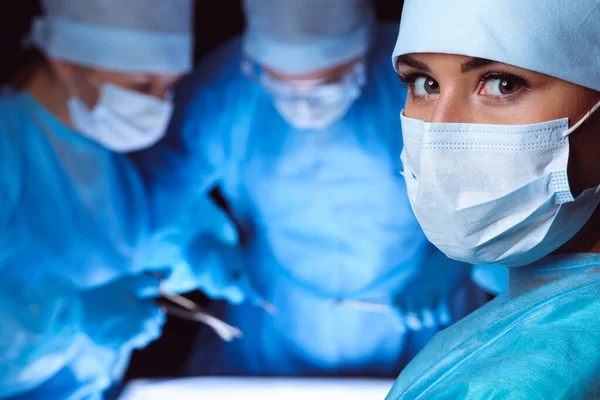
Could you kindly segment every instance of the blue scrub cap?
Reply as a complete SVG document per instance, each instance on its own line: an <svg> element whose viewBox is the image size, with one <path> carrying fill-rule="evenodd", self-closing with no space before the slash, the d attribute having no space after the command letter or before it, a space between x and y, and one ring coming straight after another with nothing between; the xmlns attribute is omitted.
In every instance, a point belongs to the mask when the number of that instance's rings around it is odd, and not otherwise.
<svg viewBox="0 0 600 400"><path fill-rule="evenodd" d="M193 64L192 58L193 34L193 0L41 0L46 14L34 22L32 37L33 43L49 56L82 65L123 72L179 73L189 71Z"/></svg>
<svg viewBox="0 0 600 400"><path fill-rule="evenodd" d="M244 40L244 52L251 60L280 72L292 74L306 74L334 67L363 56L368 52L371 42L371 35L375 18L371 0L244 0L244 6L246 14L247 24Z"/></svg>
<svg viewBox="0 0 600 400"><path fill-rule="evenodd" d="M589 88L600 91L600 0L405 0L404 8L397 42L393 55L394 66L398 56L413 53L438 53L455 54L490 59L552 76Z"/></svg>

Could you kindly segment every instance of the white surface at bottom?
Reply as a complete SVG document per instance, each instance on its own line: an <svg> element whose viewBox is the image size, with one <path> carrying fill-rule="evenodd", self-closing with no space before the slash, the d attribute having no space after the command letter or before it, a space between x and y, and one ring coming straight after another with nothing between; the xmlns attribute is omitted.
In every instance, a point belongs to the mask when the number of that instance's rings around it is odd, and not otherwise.
<svg viewBox="0 0 600 400"><path fill-rule="evenodd" d="M368 400L383 400L390 390L394 382L393 380L332 379L316 379L246 378L192 378L154 381L150 380L143 380L135 381L128 385L119 400L200 400L223 400L227 399L262 400Z"/></svg>

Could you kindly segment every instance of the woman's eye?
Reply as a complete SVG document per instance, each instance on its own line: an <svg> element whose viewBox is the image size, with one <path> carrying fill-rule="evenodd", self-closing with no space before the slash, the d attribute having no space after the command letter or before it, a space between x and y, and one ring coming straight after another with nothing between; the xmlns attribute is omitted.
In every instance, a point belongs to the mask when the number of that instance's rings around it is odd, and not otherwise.
<svg viewBox="0 0 600 400"><path fill-rule="evenodd" d="M147 94L151 92L153 90L153 86L151 82L144 83L140 82L136 82L129 85L130 89L143 94Z"/></svg>
<svg viewBox="0 0 600 400"><path fill-rule="evenodd" d="M482 90L484 95L497 96L502 96L509 95L513 94L517 92L522 88L522 84L515 79L507 78L497 78L493 79L490 79L486 81Z"/></svg>
<svg viewBox="0 0 600 400"><path fill-rule="evenodd" d="M438 94L439 92L439 86L438 82L431 78L427 77L419 77L415 79L414 86L414 92L416 95L427 96L425 95Z"/></svg>

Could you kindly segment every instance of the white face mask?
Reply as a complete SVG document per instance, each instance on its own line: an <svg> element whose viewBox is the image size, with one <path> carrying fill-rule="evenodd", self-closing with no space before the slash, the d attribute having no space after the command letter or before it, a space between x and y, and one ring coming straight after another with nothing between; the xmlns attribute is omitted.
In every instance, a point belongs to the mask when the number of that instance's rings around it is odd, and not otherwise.
<svg viewBox="0 0 600 400"><path fill-rule="evenodd" d="M275 106L283 118L298 130L322 130L326 129L345 116L356 99L360 97L362 89L366 82L366 69L364 63L359 63L338 81L329 83L321 81L304 81L286 82L277 80L264 72L260 78L260 83L274 99Z"/></svg>
<svg viewBox="0 0 600 400"><path fill-rule="evenodd" d="M92 111L74 94L70 98L68 104L71 120L76 130L81 134L115 152L124 153L140 150L151 146L161 139L165 133L174 108L171 100L162 100L108 83L101 85L99 101Z"/></svg>
<svg viewBox="0 0 600 400"><path fill-rule="evenodd" d="M525 265L544 257L564 244L578 232L592 215L600 202L600 187L588 189L574 199L571 193L567 172L569 153L569 135L576 129L599 107L600 102L577 124L569 129L567 119L528 125L491 125L462 123L429 123L401 116L404 146L401 157L410 201L417 218L429 240L451 258L474 264L503 264L511 266Z"/></svg>

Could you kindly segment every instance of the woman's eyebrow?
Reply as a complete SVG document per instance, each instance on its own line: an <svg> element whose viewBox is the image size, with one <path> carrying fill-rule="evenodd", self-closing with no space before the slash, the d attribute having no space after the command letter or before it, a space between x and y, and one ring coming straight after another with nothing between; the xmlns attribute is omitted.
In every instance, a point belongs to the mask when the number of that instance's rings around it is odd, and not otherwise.
<svg viewBox="0 0 600 400"><path fill-rule="evenodd" d="M472 58L472 59L466 62L461 65L461 72L464 73L490 65L496 63L495 61L490 60L482 58Z"/></svg>
<svg viewBox="0 0 600 400"><path fill-rule="evenodd" d="M396 66L398 67L404 65L427 73L431 73L430 68L424 63L409 55L402 55L397 58ZM481 58L475 57L461 64L461 72L466 73L476 69L482 68L490 65L491 64L496 64L497 62L492 60Z"/></svg>
<svg viewBox="0 0 600 400"><path fill-rule="evenodd" d="M431 71L427 65L410 56L411 55L402 55L397 58L396 65L397 69L400 65L405 65L412 68L428 73L431 73Z"/></svg>

